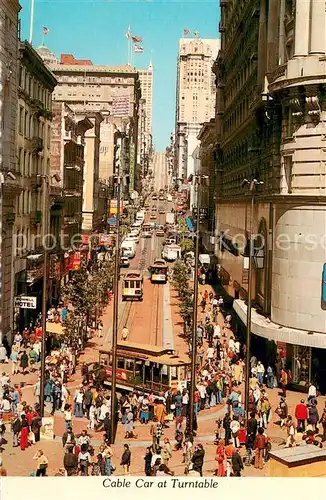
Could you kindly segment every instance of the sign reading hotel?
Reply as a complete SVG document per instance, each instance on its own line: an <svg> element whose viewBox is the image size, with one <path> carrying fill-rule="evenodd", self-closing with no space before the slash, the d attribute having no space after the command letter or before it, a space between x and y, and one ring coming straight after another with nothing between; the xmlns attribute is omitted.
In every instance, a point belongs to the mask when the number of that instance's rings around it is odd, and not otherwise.
<svg viewBox="0 0 326 500"><path fill-rule="evenodd" d="M36 309L37 305L37 297L31 296L27 296L21 295L14 298L14 304L15 308L28 309Z"/></svg>

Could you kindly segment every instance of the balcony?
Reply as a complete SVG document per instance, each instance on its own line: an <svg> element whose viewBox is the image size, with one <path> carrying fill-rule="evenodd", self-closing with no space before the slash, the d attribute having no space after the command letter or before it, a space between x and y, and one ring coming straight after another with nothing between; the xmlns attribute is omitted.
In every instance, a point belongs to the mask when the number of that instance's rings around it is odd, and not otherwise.
<svg viewBox="0 0 326 500"><path fill-rule="evenodd" d="M71 130L67 131L69 130L65 130L64 135L64 140L67 141L71 141L72 139L72 132Z"/></svg>
<svg viewBox="0 0 326 500"><path fill-rule="evenodd" d="M32 138L31 144L33 152L39 153L43 151L44 147L44 143L42 138L37 136L36 136Z"/></svg>
<svg viewBox="0 0 326 500"><path fill-rule="evenodd" d="M42 216L42 212L38 210L37 211L33 211L30 216L31 222L32 225L36 225L41 223Z"/></svg>
<svg viewBox="0 0 326 500"><path fill-rule="evenodd" d="M64 196L67 197L77 197L77 198L82 196L82 189L77 186L71 188L69 187L65 187L64 190Z"/></svg>

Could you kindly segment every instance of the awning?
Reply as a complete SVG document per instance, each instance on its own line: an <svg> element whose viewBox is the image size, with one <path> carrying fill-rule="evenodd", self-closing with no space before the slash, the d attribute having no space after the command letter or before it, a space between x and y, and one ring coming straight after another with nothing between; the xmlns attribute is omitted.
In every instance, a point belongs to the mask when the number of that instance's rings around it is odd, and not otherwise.
<svg viewBox="0 0 326 500"><path fill-rule="evenodd" d="M268 319L258 314L256 310L252 307L251 318L251 332L256 335L271 340L278 341L282 341L289 344L305 346L309 347L326 349L326 335L324 334L315 332L312 334L306 331L284 327L278 324L272 322ZM233 301L233 307L235 311L245 325L247 322L247 306L243 300L238 299Z"/></svg>
<svg viewBox="0 0 326 500"><path fill-rule="evenodd" d="M193 224L190 218L188 218L190 217L186 218L186 222L188 230L191 232L193 232L194 229Z"/></svg>
<svg viewBox="0 0 326 500"><path fill-rule="evenodd" d="M64 333L64 331L61 323L57 323L47 322L46 325L46 329L47 333L50 333L58 335L63 335Z"/></svg>

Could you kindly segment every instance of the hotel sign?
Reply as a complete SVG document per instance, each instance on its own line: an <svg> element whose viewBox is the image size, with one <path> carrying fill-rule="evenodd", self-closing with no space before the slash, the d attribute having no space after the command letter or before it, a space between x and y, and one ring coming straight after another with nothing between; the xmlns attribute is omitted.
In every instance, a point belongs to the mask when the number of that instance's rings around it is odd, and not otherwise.
<svg viewBox="0 0 326 500"><path fill-rule="evenodd" d="M37 305L37 297L31 296L27 296L21 295L14 298L14 304L15 308L28 309L36 309Z"/></svg>

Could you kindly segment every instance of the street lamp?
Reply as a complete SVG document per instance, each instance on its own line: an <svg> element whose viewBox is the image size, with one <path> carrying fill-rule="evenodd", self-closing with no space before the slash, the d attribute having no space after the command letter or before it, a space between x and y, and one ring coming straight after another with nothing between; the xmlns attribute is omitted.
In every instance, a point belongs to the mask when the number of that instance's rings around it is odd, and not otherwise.
<svg viewBox="0 0 326 500"><path fill-rule="evenodd" d="M246 329L246 363L245 386L245 409L246 419L249 415L249 397L250 375L250 356L251 334L251 313L252 291L253 265L254 257L254 242L253 238L254 232L254 213L255 191L257 186L263 184L263 182L256 179L250 181L247 179L242 180L242 187L248 184L251 195L251 214L250 219L249 254L249 260L248 297Z"/></svg>
<svg viewBox="0 0 326 500"><path fill-rule="evenodd" d="M198 304L198 278L199 244L200 222L200 214L198 190L201 183L201 179L208 179L208 176L200 175L190 175L189 180L190 182L194 180L195 188L195 195L194 200L197 206L196 215L195 234L196 238L195 249L194 284L193 293L193 315L192 319L191 364L190 398L190 415L189 430L190 436L193 436L194 426L194 399L197 380L196 366L197 356L197 326Z"/></svg>
<svg viewBox="0 0 326 500"><path fill-rule="evenodd" d="M116 223L115 256L114 276L113 299L113 317L112 340L112 369L111 392L111 410L110 433L110 439L112 444L114 444L116 435L117 424L116 405L116 381L117 359L118 318L119 292L120 259L120 225L121 189L121 185L122 179L121 172L124 173L125 162L124 151L125 153L124 145L125 147L126 132L117 131L117 143L115 151L115 163L116 175L115 179L116 187L117 204Z"/></svg>

